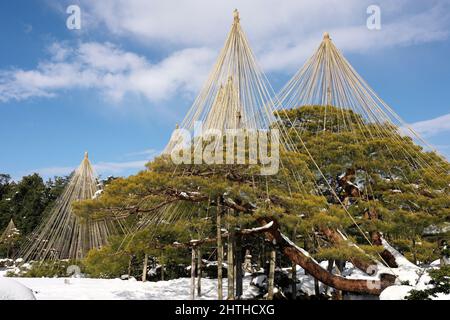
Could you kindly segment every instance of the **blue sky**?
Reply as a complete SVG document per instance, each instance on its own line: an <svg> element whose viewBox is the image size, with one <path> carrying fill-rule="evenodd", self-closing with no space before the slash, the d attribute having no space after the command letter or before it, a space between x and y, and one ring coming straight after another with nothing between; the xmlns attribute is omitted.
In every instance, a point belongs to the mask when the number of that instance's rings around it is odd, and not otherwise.
<svg viewBox="0 0 450 320"><path fill-rule="evenodd" d="M320 44L324 30L330 32L334 41L355 68L387 103L444 155L450 157L450 1L376 1L381 10L381 30L367 30L367 7L375 2L366 0L282 1L269 0L225 1L192 0L182 2L133 0L83 1L17 0L0 2L0 124L0 172L10 173L15 179L32 172L38 172L47 177L69 173L81 160L87 149L98 173L104 176L132 174L142 169L145 162L163 149L176 123L181 121L211 68L230 27L233 8L239 8L242 23L257 58L277 92ZM81 7L82 30L68 30L66 26L66 7L75 3Z"/></svg>

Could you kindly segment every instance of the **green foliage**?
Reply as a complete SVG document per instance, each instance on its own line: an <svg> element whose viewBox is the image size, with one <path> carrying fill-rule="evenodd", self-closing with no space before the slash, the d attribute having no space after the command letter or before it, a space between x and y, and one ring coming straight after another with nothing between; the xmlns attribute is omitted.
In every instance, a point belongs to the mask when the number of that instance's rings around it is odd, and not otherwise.
<svg viewBox="0 0 450 320"><path fill-rule="evenodd" d="M72 276L67 272L70 271L69 266L74 266L78 263L74 261L63 260L65 261L45 261L39 262L37 261L30 264L26 264L19 267L19 272L11 272L7 273L7 276L14 277L37 278L46 277L65 277ZM81 266L79 265L81 273L82 271Z"/></svg>
<svg viewBox="0 0 450 320"><path fill-rule="evenodd" d="M11 219L12 219L21 235L21 236L10 251L16 251L24 238L34 230L48 212L54 202L61 193L68 180L68 177L55 177L52 181L51 179L46 182L37 174L33 174L22 178L19 182L12 181L8 175L0 174L0 232L4 230ZM0 256L6 256L5 248L0 248Z"/></svg>
<svg viewBox="0 0 450 320"><path fill-rule="evenodd" d="M411 290L409 294L406 298L408 300L431 300L433 297L437 297L438 293L446 294L446 295L450 294L450 265L446 265L441 267L442 268L429 271L429 274L432 279L430 283L433 287L428 289L420 290Z"/></svg>
<svg viewBox="0 0 450 320"><path fill-rule="evenodd" d="M83 261L84 270L90 277L99 278L115 278L127 273L130 257L130 255L120 250L119 249L122 239L116 238L111 240L111 244L100 249L92 249L88 254Z"/></svg>
<svg viewBox="0 0 450 320"><path fill-rule="evenodd" d="M291 121L282 112L278 113L280 123L285 127L298 152L282 150L280 154L282 166L277 174L270 176L259 176L260 167L256 165L174 165L166 154L147 164L147 170L128 178L119 178L108 184L100 198L75 204L74 209L79 216L126 218L124 223L131 227L140 226L142 230L120 250L114 244L90 255L87 259L92 274L101 274L102 268L112 271L107 276L123 272L130 254L138 260L146 253L159 263L189 263L188 249L173 246L173 241L182 243L194 239L214 238L216 232L214 224L218 202L231 203L242 210L225 210L222 227L243 229L258 226L257 218L273 217L278 220L284 232L321 259L348 259L352 257L367 258L359 250L343 245L334 245L319 236L323 228L340 229L370 255L377 255L376 249L363 246L374 232L382 232L384 237L394 244L413 261L429 262L439 257L439 251L433 243L425 238L424 231L428 226L448 221L450 214L449 193L450 179L448 162L433 153L426 153L408 137L400 135L393 125L365 123L362 117L349 110L327 106L305 106L286 111ZM359 191L352 195L342 184L342 176ZM302 147L304 142L322 172L323 177ZM326 131L323 124L325 112L327 121ZM342 208L341 202L346 202L346 210ZM104 266L95 270L96 263ZM366 231L363 238L359 229Z"/></svg>

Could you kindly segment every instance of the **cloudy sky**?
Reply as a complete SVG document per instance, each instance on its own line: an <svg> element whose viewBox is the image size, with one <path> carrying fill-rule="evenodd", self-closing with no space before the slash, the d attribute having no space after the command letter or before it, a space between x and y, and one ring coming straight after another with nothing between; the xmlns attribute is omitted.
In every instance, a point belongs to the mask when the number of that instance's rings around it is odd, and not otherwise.
<svg viewBox="0 0 450 320"><path fill-rule="evenodd" d="M370 0L244 0L237 1L229 0L100 0L38 1L17 0L0 3L0 130L0 170L17 178L36 171L47 177L67 174L81 161L84 151L88 150L98 172L103 175L127 175L141 170L145 162L163 149L176 123L181 121L212 66L231 25L233 8L239 8L242 23L259 62L277 92L313 52L320 42L324 31L328 31L337 45L356 69L385 101L444 155L450 155L450 1L379 0L375 3ZM66 25L68 6L74 4L81 8L81 30L69 30ZM366 25L368 6L377 4L381 10L381 30L369 30Z"/></svg>

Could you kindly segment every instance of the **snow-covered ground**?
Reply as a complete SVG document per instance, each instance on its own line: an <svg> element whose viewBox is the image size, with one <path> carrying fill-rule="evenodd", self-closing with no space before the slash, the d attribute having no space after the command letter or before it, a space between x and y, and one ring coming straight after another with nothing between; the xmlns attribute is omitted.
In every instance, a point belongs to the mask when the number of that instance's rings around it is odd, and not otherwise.
<svg viewBox="0 0 450 320"><path fill-rule="evenodd" d="M151 300L191 300L190 293L191 278L182 278L168 281L148 282L143 283L134 279L127 280L115 279L68 278L3 278L0 273L0 301L2 298L2 292L10 292L9 298L28 299L30 296L26 294L26 288L30 288L37 300ZM195 298L201 300L210 300L217 299L217 279L210 279L202 278L202 296ZM255 289L250 286L250 277L244 278L244 293L250 298ZM11 291L18 292L15 296L11 294ZM224 296L226 296L226 284L224 287ZM11 288L6 291L6 287ZM5 294L4 298L8 298Z"/></svg>
<svg viewBox="0 0 450 320"><path fill-rule="evenodd" d="M190 278L185 278L168 281L150 282L144 282L133 280L107 279L71 278L10 278L29 288L34 292L36 299L41 300L97 300L101 299L114 300L147 300L160 299L164 300L181 299L190 299ZM216 281L204 278L202 282L203 292L201 299L217 299Z"/></svg>
<svg viewBox="0 0 450 320"><path fill-rule="evenodd" d="M32 298L50 300L98 300L102 299L113 300L135 300L139 299L148 300L186 300L190 298L191 278L182 278L168 281L148 282L143 283L134 279L125 280L117 279L67 278L4 278L6 270L0 270L0 299L28 299ZM426 269L417 266L408 261L396 250L386 242L382 244L395 256L398 268L387 268L380 264L372 277L368 275L347 262L342 276L351 279L365 279L369 281L378 280L381 273L390 273L396 276L396 285L387 288L380 294L380 300L403 300L412 289L423 290L430 287L429 283L431 279ZM260 293L258 287L265 287L266 276L262 275L257 276L252 280L251 274L246 274L243 285L244 299L253 299ZM297 291L310 295L314 295L314 279L303 271L302 267L297 266ZM202 296L195 299L209 300L217 298L217 279L210 279L202 278ZM434 299L440 299L450 300L450 295L440 295ZM439 267L439 261L435 261L429 268ZM320 292L325 293L325 286L320 284ZM224 296L226 296L226 279L224 279ZM320 262L323 268L327 268L327 262ZM283 271L289 274L290 270L287 269ZM329 288L326 294L332 294ZM10 271L18 268L11 267L10 266ZM364 295L356 298L364 298Z"/></svg>

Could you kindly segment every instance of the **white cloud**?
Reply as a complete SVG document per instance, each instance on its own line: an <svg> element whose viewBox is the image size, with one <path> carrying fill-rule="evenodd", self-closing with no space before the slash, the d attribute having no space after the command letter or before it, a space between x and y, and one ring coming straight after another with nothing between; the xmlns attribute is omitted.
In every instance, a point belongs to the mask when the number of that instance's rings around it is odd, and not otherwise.
<svg viewBox="0 0 450 320"><path fill-rule="evenodd" d="M81 43L74 47L58 42L49 47L50 57L30 70L17 69L0 70L0 102L29 99L35 97L53 97L72 89L95 89L103 96L116 102L121 101L128 95L141 96L152 102L170 99L184 93L195 94L206 77L231 25L233 8L238 7L241 13L241 20L258 60L266 72L294 73L319 44L324 31L330 32L337 46L345 52L381 50L387 47L413 45L419 43L448 39L450 27L450 1L402 1L381 0L377 2L381 9L382 18L380 31L371 31L366 28L367 8L373 0L348 0L344 3L340 0L288 0L284 1L266 0L196 0L184 1L166 0L120 0L100 1L80 0L83 20L82 37L100 32L116 42L131 40L150 51L169 52L161 61L151 62L144 56L123 49L114 44L93 42ZM56 10L61 14L61 6L57 6Z"/></svg>
<svg viewBox="0 0 450 320"><path fill-rule="evenodd" d="M426 137L436 136L440 133L450 131L450 114L447 114L433 119L422 121L416 122L410 125L410 127L420 134Z"/></svg>
<svg viewBox="0 0 450 320"><path fill-rule="evenodd" d="M65 90L82 89L97 89L106 97L114 101L121 101L125 95L130 94L143 96L151 101L158 101L170 98L176 92L195 92L203 81L208 67L213 60L214 54L212 50L205 48L182 49L173 53L156 64L152 64L144 57L124 50L110 43L88 42L90 43L81 43L75 48L71 48L67 44L57 43L52 44L49 49L50 56L48 60L41 62L35 69L29 70L17 69L0 71L0 102L11 100L22 100L34 97L52 97Z"/></svg>
<svg viewBox="0 0 450 320"><path fill-rule="evenodd" d="M407 45L444 39L449 35L450 16L449 1L401 1L381 0L376 3L381 9L381 31L371 31L366 28L367 7L373 4L373 0L321 0L287 0L283 1L269 0L214 0L167 1L153 0L124 0L96 1L82 0L82 7L90 18L86 27L95 29L104 26L112 34L132 39L147 46L171 45L177 47L206 46L216 48L221 46L230 27L232 10L238 7L240 11L242 24L258 57L266 71L278 71L300 66L318 44L324 31L329 31L343 52L367 50L375 50L398 45Z"/></svg>

